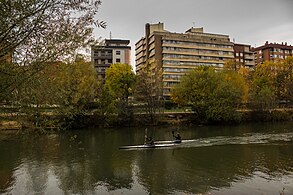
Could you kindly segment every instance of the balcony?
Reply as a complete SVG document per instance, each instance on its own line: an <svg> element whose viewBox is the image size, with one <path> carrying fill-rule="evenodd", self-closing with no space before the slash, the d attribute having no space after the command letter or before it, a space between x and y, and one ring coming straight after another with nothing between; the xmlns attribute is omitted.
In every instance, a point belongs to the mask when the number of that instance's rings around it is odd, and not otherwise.
<svg viewBox="0 0 293 195"><path fill-rule="evenodd" d="M254 55L245 55L244 57L245 59L249 59L253 60L254 59Z"/></svg>
<svg viewBox="0 0 293 195"><path fill-rule="evenodd" d="M97 59L112 59L112 54L105 54L97 55L99 54L94 54L94 57Z"/></svg>

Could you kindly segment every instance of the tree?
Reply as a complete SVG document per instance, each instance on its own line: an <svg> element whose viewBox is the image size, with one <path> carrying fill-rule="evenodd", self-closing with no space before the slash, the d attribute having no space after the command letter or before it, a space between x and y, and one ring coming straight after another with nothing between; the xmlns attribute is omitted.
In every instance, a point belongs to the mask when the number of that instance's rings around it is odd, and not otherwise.
<svg viewBox="0 0 293 195"><path fill-rule="evenodd" d="M1 27L0 34L0 58L10 53L16 52L17 54L27 58L27 59L22 58L24 64L28 61L32 61L36 56L30 54L38 54L38 57L45 57L41 55L49 56L49 54L57 54L57 52L51 53L43 50L54 47L63 54L66 52L71 52L70 50L77 47L78 43L85 43L90 37L92 29L91 25L95 24L98 26L105 27L105 22L94 21L94 17L98 10L99 5L101 4L101 0L73 0L69 1L61 0L32 0L20 1L2 0L0 3L1 10L0 23ZM61 51L66 48L69 51ZM29 53L23 53L23 51L27 51ZM67 43L65 47L64 43Z"/></svg>
<svg viewBox="0 0 293 195"><path fill-rule="evenodd" d="M267 61L262 64L257 65L256 69L253 74L253 78L250 90L250 101L253 109L256 110L262 111L274 108L275 106L275 91L276 93L275 81L277 73L276 64L272 62Z"/></svg>
<svg viewBox="0 0 293 195"><path fill-rule="evenodd" d="M285 90L284 99L288 101L293 101L293 58L291 55L289 58L288 56L284 62L284 67L285 75L284 73L285 80L284 84L285 86Z"/></svg>
<svg viewBox="0 0 293 195"><path fill-rule="evenodd" d="M261 78L257 80L254 80L252 88L251 97L251 103L253 110L260 111L264 111L269 110L275 108L276 104L275 103L275 96L273 88L271 85L270 86L266 80L267 79L261 79Z"/></svg>
<svg viewBox="0 0 293 195"><path fill-rule="evenodd" d="M101 84L100 83L99 90L99 91L96 98L95 99L95 104L97 109L96 109L94 113L97 118L97 119L101 125L110 125L114 123L116 119L115 114L117 111L115 99L114 94L108 89L107 85Z"/></svg>
<svg viewBox="0 0 293 195"><path fill-rule="evenodd" d="M39 127L43 126L44 121L44 117L42 115L43 108L52 105L56 104L56 87L51 76L51 68L54 66L51 64L50 66L29 78L22 86L21 88L18 88L12 92L9 100L14 107L18 108L18 112L19 114L17 118L19 120L23 127ZM22 72L24 68L28 73L35 71L30 67L19 67L15 66L16 70L20 69Z"/></svg>
<svg viewBox="0 0 293 195"><path fill-rule="evenodd" d="M9 96L12 91L20 87L35 74L40 71L51 62L72 60L78 49L92 42L92 36L93 24L102 27L106 26L105 22L101 21L97 21L93 18L97 12L101 2L100 0L73 0L69 1L63 0L32 0L20 1L2 0L0 3L1 10L0 19L0 62L5 58L13 54L13 58L14 66L31 66L30 71L24 68L18 69L19 73L0 65L0 76L9 75L9 79L14 82L10 82L1 83L1 93L7 94L2 96Z"/></svg>
<svg viewBox="0 0 293 195"><path fill-rule="evenodd" d="M58 70L54 76L54 83L57 87L56 98L56 103L60 106L57 110L59 115L63 117L64 121L64 125L67 129L75 126L82 126L84 122L83 120L87 117L90 110L89 104L94 101L94 99L97 95L98 88L99 84L96 77L96 72L90 62L86 62L82 59L78 59L72 63L64 63L59 66Z"/></svg>
<svg viewBox="0 0 293 195"><path fill-rule="evenodd" d="M239 115L237 114L236 110L242 101L245 93L245 83L243 78L238 74L233 74L225 72L216 72L214 68L205 66L201 66L196 68L185 75L181 79L180 83L175 87L172 93L172 97L173 101L182 105L190 105L197 116L197 120L201 122L212 122L229 121L238 120Z"/></svg>
<svg viewBox="0 0 293 195"><path fill-rule="evenodd" d="M136 81L136 78L131 66L127 64L112 64L106 71L106 79L105 84L108 89L109 89L111 94L112 94L116 101L118 115L118 119L119 123L129 122L132 116L132 109L130 109L128 100L130 95L132 94L134 85Z"/></svg>
<svg viewBox="0 0 293 195"><path fill-rule="evenodd" d="M224 65L224 69L228 70L239 71L244 66L242 62L238 62L235 60L227 60L229 61L225 61Z"/></svg>
<svg viewBox="0 0 293 195"><path fill-rule="evenodd" d="M90 62L86 62L81 59L77 59L75 62L69 63L56 62L47 66L41 71L33 75L19 90L15 90L12 94L12 103L19 108L20 118L20 122L31 127L43 128L47 126L47 116L58 116L55 126L65 128L71 128L75 126L79 123L82 125L83 119L86 118L89 111L89 105L94 99L96 95L98 85L95 71ZM31 72L35 70L27 70ZM24 67L29 69L30 67Z"/></svg>
<svg viewBox="0 0 293 195"><path fill-rule="evenodd" d="M282 61L271 62L267 61L262 64L257 65L255 70L253 74L252 83L250 93L250 97L253 107L258 110L263 110L261 111L272 109L276 107L278 102L292 100L292 91L293 75L292 71L293 63L293 58L289 56L286 60Z"/></svg>
<svg viewBox="0 0 293 195"><path fill-rule="evenodd" d="M251 73L253 70L254 69L249 69L244 66L243 62L238 62L235 60L228 60L227 62L226 60L223 68L224 71L236 72L241 75L242 75L244 79L245 79L247 83L248 82L251 80Z"/></svg>
<svg viewBox="0 0 293 195"><path fill-rule="evenodd" d="M141 69L138 75L137 76L137 81L135 89L135 97L138 102L143 105L143 107L145 110L150 119L152 124L154 124L157 122L157 118L158 114L162 112L163 107L162 88L162 73L161 68L156 65L157 64L152 64L146 63Z"/></svg>

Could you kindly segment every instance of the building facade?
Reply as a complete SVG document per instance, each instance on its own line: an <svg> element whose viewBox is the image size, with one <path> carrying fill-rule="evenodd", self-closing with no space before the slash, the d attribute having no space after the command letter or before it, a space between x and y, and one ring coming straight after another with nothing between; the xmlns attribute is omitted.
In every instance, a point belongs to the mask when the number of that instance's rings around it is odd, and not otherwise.
<svg viewBox="0 0 293 195"><path fill-rule="evenodd" d="M140 39L135 45L136 69L137 75L146 62L154 64L162 69L163 89L163 96L167 98L170 97L171 88L180 81L181 76L185 74L185 72L201 65L209 66L213 66L217 68L222 68L226 60L234 59L234 54L233 45L228 35L214 34L203 32L203 28L192 28L183 33L176 33L165 31L163 22L156 24L146 24L145 29L145 36Z"/></svg>
<svg viewBox="0 0 293 195"><path fill-rule="evenodd" d="M254 54L250 45L234 43L234 47L233 45L234 51L234 57L236 62L239 62L243 64L243 66L250 69L255 67L255 63Z"/></svg>
<svg viewBox="0 0 293 195"><path fill-rule="evenodd" d="M105 39L102 43L101 45L96 46L92 46L91 51L91 60L96 70L97 74L99 80L103 80L105 79L106 69L110 67L111 64L120 63L126 64L130 64L130 58L131 48L129 45L130 41L128 40L114 39Z"/></svg>
<svg viewBox="0 0 293 195"><path fill-rule="evenodd" d="M287 58L288 56L292 56L293 54L293 46L289 45L286 44L288 43L280 43L282 44L274 43L268 43L268 40L264 45L252 49L254 52L255 58L255 62L256 64L260 64L264 62L265 61L272 61L283 60Z"/></svg>

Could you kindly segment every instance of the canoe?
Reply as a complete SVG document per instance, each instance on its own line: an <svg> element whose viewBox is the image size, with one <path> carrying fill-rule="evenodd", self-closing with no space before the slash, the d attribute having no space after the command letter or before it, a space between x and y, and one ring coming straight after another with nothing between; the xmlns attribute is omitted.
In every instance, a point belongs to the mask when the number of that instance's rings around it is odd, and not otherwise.
<svg viewBox="0 0 293 195"><path fill-rule="evenodd" d="M178 146L178 143L156 143L153 145L146 144L140 145L124 146L122 146L118 149L140 149L155 148L170 147Z"/></svg>
<svg viewBox="0 0 293 195"><path fill-rule="evenodd" d="M164 141L155 141L155 144L167 144L174 143L178 144L183 143L181 144L186 143L188 143L198 141L197 139L193 139L189 140L178 140Z"/></svg>
<svg viewBox="0 0 293 195"><path fill-rule="evenodd" d="M156 141L153 143L158 144L178 144L182 143L182 140L172 140L170 141Z"/></svg>
<svg viewBox="0 0 293 195"><path fill-rule="evenodd" d="M156 141L155 140L154 145L150 145L146 144L140 145L124 146L121 146L120 149L143 149L154 148L171 147L175 147L180 145L184 143L186 144L187 143L197 141L195 140L173 140L169 141Z"/></svg>

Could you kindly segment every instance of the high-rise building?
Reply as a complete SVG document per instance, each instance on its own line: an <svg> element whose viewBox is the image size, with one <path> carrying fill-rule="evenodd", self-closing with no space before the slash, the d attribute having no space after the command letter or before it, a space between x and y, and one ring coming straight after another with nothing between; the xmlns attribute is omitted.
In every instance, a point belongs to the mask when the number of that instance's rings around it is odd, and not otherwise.
<svg viewBox="0 0 293 195"><path fill-rule="evenodd" d="M256 64L260 64L264 62L265 61L270 61L283 60L287 58L288 56L292 56L293 54L293 46L289 45L286 44L288 43L280 43L282 44L274 43L268 43L268 40L264 45L251 49L254 51L255 55L255 60Z"/></svg>
<svg viewBox="0 0 293 195"><path fill-rule="evenodd" d="M98 79L102 80L106 78L105 77L106 70L111 64L120 63L126 64L130 64L130 58L131 48L129 45L130 41L128 40L114 39L105 39L100 45L92 46L91 51L91 60L97 72L98 78Z"/></svg>
<svg viewBox="0 0 293 195"><path fill-rule="evenodd" d="M145 24L145 36L140 39L135 45L136 59L136 71L138 75L143 65L147 62L151 64L153 63L161 68L162 68L163 84L163 94L167 99L170 95L171 88L180 81L181 76L185 74L185 72L200 65L211 66L218 68L223 67L225 60L234 59L233 43L230 40L229 35L213 34L203 32L203 28L192 28L183 33L176 33L165 31L163 22L156 24Z"/></svg>
<svg viewBox="0 0 293 195"><path fill-rule="evenodd" d="M255 66L254 53L250 45L234 43L234 57L236 62L240 62L241 63L247 68L253 68Z"/></svg>

